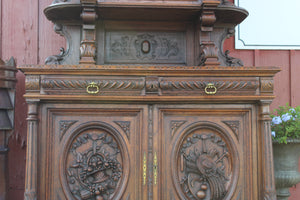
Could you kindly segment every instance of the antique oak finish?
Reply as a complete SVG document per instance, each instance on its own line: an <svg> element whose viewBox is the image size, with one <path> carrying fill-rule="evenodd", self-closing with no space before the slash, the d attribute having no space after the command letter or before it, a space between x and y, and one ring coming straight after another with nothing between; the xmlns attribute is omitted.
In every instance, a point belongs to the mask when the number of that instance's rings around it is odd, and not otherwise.
<svg viewBox="0 0 300 200"><path fill-rule="evenodd" d="M273 98L273 77L280 70L275 67L244 67L242 61L230 56L228 51L223 52L223 41L234 34L234 26L241 22L249 14L244 9L238 8L226 1L199 0L147 1L136 1L56 0L44 10L47 18L55 23L55 31L67 39L67 49L61 48L60 54L48 57L45 61L46 65L27 65L19 67L26 75L26 97L28 104L28 136L25 199L67 199L106 200L110 199L139 200L145 199L164 200L186 199L193 200L215 200L228 199L239 200L276 199L273 174L272 148L270 130L269 106Z"/></svg>

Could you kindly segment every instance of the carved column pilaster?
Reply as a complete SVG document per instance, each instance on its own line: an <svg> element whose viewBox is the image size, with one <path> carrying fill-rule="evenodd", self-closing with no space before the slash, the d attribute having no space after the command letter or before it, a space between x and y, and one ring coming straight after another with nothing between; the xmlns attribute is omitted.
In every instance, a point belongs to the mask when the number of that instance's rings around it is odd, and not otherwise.
<svg viewBox="0 0 300 200"><path fill-rule="evenodd" d="M28 101L28 114L27 121L28 125L27 130L27 146L26 159L27 157L26 164L26 173L25 190L24 199L27 200L36 200L37 198L37 156L38 158L37 151L37 139L38 125L38 121L37 112L38 102L34 101Z"/></svg>
<svg viewBox="0 0 300 200"><path fill-rule="evenodd" d="M200 18L200 30L199 34L200 48L200 61L199 65L220 65L219 58L218 59L219 50L217 46L211 37L211 33L213 32L213 28L216 21L215 9L220 3L220 1L216 1L204 0L202 6L202 10Z"/></svg>
<svg viewBox="0 0 300 200"><path fill-rule="evenodd" d="M263 190L261 195L262 195L261 199L268 200L276 200L275 180L274 175L273 154L272 143L271 132L271 128L270 105L271 101L261 101L260 104L260 125L261 133L260 135L262 143L261 148L261 158L262 162L261 170L259 170L261 174L260 173L262 180L262 187L261 187Z"/></svg>
<svg viewBox="0 0 300 200"><path fill-rule="evenodd" d="M96 64L96 27L95 23L98 17L96 13L95 7L97 3L97 0L81 0L83 10L81 14L81 17L83 21L82 30L82 38L80 48L80 59L79 63L82 64Z"/></svg>

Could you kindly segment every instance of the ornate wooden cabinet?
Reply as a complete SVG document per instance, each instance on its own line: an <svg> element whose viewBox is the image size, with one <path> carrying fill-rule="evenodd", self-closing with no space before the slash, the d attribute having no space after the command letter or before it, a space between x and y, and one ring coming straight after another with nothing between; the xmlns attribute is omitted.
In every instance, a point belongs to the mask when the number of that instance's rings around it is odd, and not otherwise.
<svg viewBox="0 0 300 200"><path fill-rule="evenodd" d="M44 66L29 65L19 67L26 75L26 97L28 104L28 136L25 199L69 199L104 200L113 199L136 200L150 199L159 200L218 200L225 199L239 200L276 199L273 174L272 146L270 132L269 105L273 98L273 76L280 70L275 67L243 67L240 60L230 57L228 51L223 52L222 45L225 38L233 34L233 28L247 16L247 12L225 1L111 1L75 0L73 1L56 1L45 10L46 17L56 23L55 30L66 37L68 43L66 51L62 48L61 54L48 57Z"/></svg>

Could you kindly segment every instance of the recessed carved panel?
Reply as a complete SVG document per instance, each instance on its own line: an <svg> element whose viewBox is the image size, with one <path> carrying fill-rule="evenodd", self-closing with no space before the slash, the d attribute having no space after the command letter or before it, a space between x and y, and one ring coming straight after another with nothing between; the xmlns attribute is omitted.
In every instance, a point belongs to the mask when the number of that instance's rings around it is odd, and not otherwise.
<svg viewBox="0 0 300 200"><path fill-rule="evenodd" d="M111 63L157 63L155 64L164 63L182 64L186 62L186 55L185 34L182 32L171 32L167 33L161 32L138 32L128 31L122 32L112 31L106 33L106 62Z"/></svg>
<svg viewBox="0 0 300 200"><path fill-rule="evenodd" d="M190 132L182 141L178 151L178 166L177 173L178 177L177 184L179 184L185 199L194 200L218 200L227 199L231 188L235 187L233 183L234 177L234 171L233 160L234 156L229 147L228 142L222 135L213 130L205 129L197 129L197 130Z"/></svg>
<svg viewBox="0 0 300 200"><path fill-rule="evenodd" d="M79 200L83 199L90 200L109 200L114 199L120 187L124 175L123 162L123 158L120 145L117 139L108 130L97 128L93 128L84 131L74 138L68 149L65 163L64 174L67 184L66 184L72 197Z"/></svg>

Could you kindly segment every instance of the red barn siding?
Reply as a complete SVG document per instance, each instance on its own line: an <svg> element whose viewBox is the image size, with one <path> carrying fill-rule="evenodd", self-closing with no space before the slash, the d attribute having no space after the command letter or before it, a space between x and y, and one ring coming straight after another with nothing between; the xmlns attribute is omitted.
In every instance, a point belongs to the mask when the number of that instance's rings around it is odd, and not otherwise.
<svg viewBox="0 0 300 200"><path fill-rule="evenodd" d="M53 0L0 0L0 55L3 59L7 59L11 56L15 57L18 65L29 64L42 64L47 56L51 55L58 54L60 46L65 46L65 42L63 38L53 32L53 24L44 17L43 10L46 6L50 5ZM272 104L272 108L288 103L294 106L300 105L300 93L296 92L300 90L300 84L297 82L300 71L299 67L300 63L300 51L290 50L277 51L275 50L234 50L234 38L229 38L224 45L224 49L230 50L232 56L241 58L246 66L280 66L282 70L275 78L275 93L277 97ZM19 200L23 199L25 172L25 165L26 124L26 104L22 96L25 92L24 83L24 76L20 71L17 75L18 81L16 99L15 128L14 135L10 138L9 145L10 150L9 155L9 184L8 199L15 200ZM296 200L300 195L300 184L295 188L291 189L292 195L289 200Z"/></svg>

